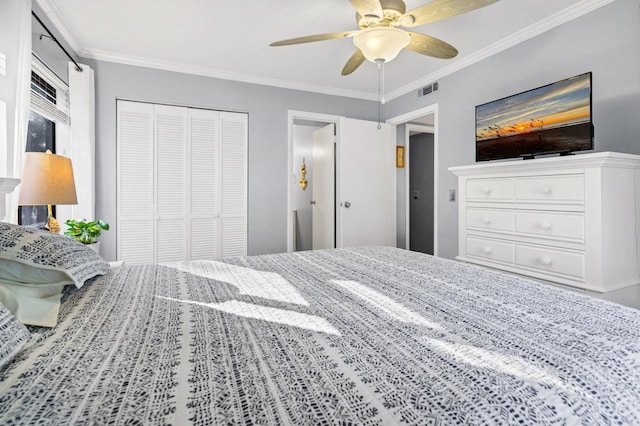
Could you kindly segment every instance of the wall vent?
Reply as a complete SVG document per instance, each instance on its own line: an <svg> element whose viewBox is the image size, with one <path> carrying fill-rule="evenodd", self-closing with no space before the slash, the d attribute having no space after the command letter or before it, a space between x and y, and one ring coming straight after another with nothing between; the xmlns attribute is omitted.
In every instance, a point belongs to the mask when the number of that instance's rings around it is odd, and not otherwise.
<svg viewBox="0 0 640 426"><path fill-rule="evenodd" d="M426 96L427 95L438 90L439 86L438 82L434 82L418 90L418 97Z"/></svg>

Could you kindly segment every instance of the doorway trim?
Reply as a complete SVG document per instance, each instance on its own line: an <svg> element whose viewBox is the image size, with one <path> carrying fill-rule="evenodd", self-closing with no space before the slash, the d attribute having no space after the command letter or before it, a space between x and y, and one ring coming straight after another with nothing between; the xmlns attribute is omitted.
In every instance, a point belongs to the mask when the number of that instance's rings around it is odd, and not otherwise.
<svg viewBox="0 0 640 426"><path fill-rule="evenodd" d="M439 150L438 115L438 104L436 103L386 120L387 123L398 125L405 124L405 136L404 140L405 146L405 203L405 247L408 251L410 247L410 213L409 202L410 198L409 175L409 158L410 154L409 143L409 134L412 129L429 129L434 135L434 201L434 227L434 256L438 256L439 251L438 246L439 235L438 228L438 204L439 196L438 192L439 174L438 164ZM410 121L429 114L434 114L434 123L433 127L410 124Z"/></svg>
<svg viewBox="0 0 640 426"><path fill-rule="evenodd" d="M293 158L294 130L294 121L299 120L314 121L329 124L333 123L337 129L342 117L333 115L293 110L288 110L288 134L287 179L287 252L292 252L295 245L293 240L295 235L294 231L293 206L293 189L296 182L294 175Z"/></svg>

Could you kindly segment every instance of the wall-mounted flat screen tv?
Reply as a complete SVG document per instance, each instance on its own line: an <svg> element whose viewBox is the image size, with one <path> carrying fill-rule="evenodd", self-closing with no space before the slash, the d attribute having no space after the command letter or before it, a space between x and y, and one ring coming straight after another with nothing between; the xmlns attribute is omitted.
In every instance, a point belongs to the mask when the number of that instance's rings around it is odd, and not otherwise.
<svg viewBox="0 0 640 426"><path fill-rule="evenodd" d="M530 159L537 155L556 153L567 154L576 151L593 149L593 130L591 100L591 72L589 72L534 89L480 105L476 106L476 161L483 161L519 157Z"/></svg>

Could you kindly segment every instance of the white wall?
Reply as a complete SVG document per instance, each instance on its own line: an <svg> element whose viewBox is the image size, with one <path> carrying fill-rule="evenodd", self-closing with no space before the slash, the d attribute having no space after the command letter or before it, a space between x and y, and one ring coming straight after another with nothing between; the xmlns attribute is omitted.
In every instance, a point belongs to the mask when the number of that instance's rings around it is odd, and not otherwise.
<svg viewBox="0 0 640 426"><path fill-rule="evenodd" d="M386 118L394 117L438 103L439 171L438 211L439 221L439 256L453 258L457 253L457 203L448 202L448 190L458 187L456 179L447 169L451 166L475 163L475 106L487 102L589 71L593 72L593 117L595 129L595 147L597 151L616 151L640 154L640 2L636 0L618 0L494 56L439 80L439 91L419 99L414 91L386 103ZM404 220L404 199L398 202L398 219ZM398 188L399 197L404 197L405 191ZM404 182L404 174L398 177L398 182ZM398 230L404 233L402 225Z"/></svg>

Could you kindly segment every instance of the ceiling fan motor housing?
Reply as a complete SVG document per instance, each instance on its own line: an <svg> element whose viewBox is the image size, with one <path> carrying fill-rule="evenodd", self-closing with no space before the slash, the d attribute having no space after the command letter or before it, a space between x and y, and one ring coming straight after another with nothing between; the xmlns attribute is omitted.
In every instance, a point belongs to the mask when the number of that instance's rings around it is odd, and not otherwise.
<svg viewBox="0 0 640 426"><path fill-rule="evenodd" d="M381 0L380 3L382 7L382 16L378 16L375 14L368 14L363 16L356 12L356 21L360 29L364 29L375 25L384 26L397 26L401 25L401 19L406 11L406 6L403 0Z"/></svg>

